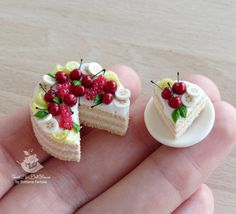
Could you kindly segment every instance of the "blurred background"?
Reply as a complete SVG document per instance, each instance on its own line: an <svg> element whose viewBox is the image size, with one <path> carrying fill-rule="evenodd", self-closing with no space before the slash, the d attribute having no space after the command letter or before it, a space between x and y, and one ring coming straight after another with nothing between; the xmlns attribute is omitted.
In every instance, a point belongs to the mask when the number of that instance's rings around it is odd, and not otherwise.
<svg viewBox="0 0 236 214"><path fill-rule="evenodd" d="M111 1L105 0L96 1L82 0L74 1L56 0L25 1L11 0L0 0L0 49L1 53L0 82L0 116L10 113L20 106L27 105L37 80L45 73L51 71L56 64L63 64L70 60L78 60L82 57L88 61L96 61L105 67L115 64L124 64L130 66L139 74L143 85L142 96L149 96L151 87L149 83L150 78L156 80L168 76L175 79L176 72L180 72L182 76L191 73L203 74L212 79L219 86L223 99L236 106L236 0L221 0L181 0L177 1L165 0L151 0L145 1L135 0ZM217 214L232 214L236 212L236 151L226 159L222 166L217 169L208 182L214 193Z"/></svg>

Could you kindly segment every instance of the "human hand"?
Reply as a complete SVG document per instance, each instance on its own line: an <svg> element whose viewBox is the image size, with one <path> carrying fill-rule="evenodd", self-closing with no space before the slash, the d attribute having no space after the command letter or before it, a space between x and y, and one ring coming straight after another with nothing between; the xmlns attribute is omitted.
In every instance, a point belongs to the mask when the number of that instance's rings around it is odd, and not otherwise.
<svg viewBox="0 0 236 214"><path fill-rule="evenodd" d="M1 199L0 206L0 213L97 213L158 213L162 214L169 213L181 214L188 213L213 213L213 198L211 192L207 186L203 184L224 157L232 150L236 140L235 128L236 120L236 112L234 107L220 100L220 94L215 85L207 78L196 75L189 76L183 79L194 82L204 89L214 104L216 113L216 120L213 130L204 141L192 147L177 149L164 146L154 140L145 128L143 114L148 97L137 98L141 88L140 81L135 72L125 66L115 66L111 68L118 73L124 85L132 91L131 119L127 134L123 137L115 136L103 131L87 129L82 128L82 159L80 163L61 161L52 157L42 150L33 134L28 107L0 119L0 195ZM31 148L36 153L44 167L37 173L52 177L44 184L24 184L14 185L13 174L23 173L20 166L16 161L23 159L23 151Z"/></svg>

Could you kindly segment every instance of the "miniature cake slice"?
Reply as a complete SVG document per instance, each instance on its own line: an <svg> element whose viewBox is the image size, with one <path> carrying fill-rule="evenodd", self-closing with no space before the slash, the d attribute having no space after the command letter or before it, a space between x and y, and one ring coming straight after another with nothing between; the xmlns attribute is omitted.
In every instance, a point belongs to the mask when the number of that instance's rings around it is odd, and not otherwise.
<svg viewBox="0 0 236 214"><path fill-rule="evenodd" d="M103 69L99 64L94 62L88 63L82 63L82 59L80 63L73 61L69 62L64 66L56 66L55 71L44 75L42 80L36 87L34 91L34 97L31 103L31 118L34 132L36 137L44 150L53 156L62 160L76 161L80 161L80 124L90 127L108 131L108 132L122 136L126 133L128 126L129 118L130 98L131 94L129 90L123 87L118 77L114 72Z"/></svg>
<svg viewBox="0 0 236 214"><path fill-rule="evenodd" d="M167 78L155 83L152 81L155 85L153 98L154 104L156 108L162 117L165 123L175 138L177 138L184 134L187 130L197 118L202 111L205 107L206 103L206 96L203 90L198 86L192 83L185 81L179 81L179 72L178 75L177 82Z"/></svg>

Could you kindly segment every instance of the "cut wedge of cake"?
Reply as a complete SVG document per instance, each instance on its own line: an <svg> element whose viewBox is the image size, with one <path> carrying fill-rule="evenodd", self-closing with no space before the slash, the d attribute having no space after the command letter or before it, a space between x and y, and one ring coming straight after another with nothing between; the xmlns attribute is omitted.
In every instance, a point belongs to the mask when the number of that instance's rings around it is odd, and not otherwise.
<svg viewBox="0 0 236 214"><path fill-rule="evenodd" d="M154 93L153 98L154 104L156 108L162 117L165 123L174 137L177 138L184 134L187 130L197 118L202 111L205 107L206 103L206 96L203 90L197 85L190 82L184 81L174 81L168 78L156 83L152 82L157 86L154 86Z"/></svg>
<svg viewBox="0 0 236 214"><path fill-rule="evenodd" d="M114 72L103 69L99 64L94 62L88 63L82 63L82 59L80 63L73 61L69 62L64 66L57 65L55 71L44 75L41 81L37 85L34 91L33 99L31 102L31 117L33 129L36 137L43 149L53 156L62 160L75 161L79 161L81 157L80 152L80 124L90 127L108 131L108 132L122 136L126 133L128 126L129 118L130 98L131 94L129 90L123 87L118 77Z"/></svg>

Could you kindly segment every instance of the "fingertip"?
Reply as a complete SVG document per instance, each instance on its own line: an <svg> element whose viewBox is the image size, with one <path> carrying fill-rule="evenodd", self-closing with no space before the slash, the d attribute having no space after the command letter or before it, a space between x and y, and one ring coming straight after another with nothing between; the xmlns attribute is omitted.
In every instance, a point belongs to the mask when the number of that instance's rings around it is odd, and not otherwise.
<svg viewBox="0 0 236 214"><path fill-rule="evenodd" d="M131 102L133 103L137 98L141 90L141 82L139 77L135 71L131 68L127 66L123 65L115 65L110 67L107 69L114 71L119 77L123 86L127 88L131 91Z"/></svg>
<svg viewBox="0 0 236 214"><path fill-rule="evenodd" d="M228 144L232 143L233 145L236 144L235 125L236 127L236 111L234 107L228 103L223 101L218 101L220 102L215 102L214 104L216 115L215 129L219 131L216 131L224 138L224 142Z"/></svg>
<svg viewBox="0 0 236 214"><path fill-rule="evenodd" d="M172 213L175 214L189 214L187 213L197 214L201 213L202 214L213 214L214 212L214 198L212 192L208 186L204 184L202 184L196 192L182 204Z"/></svg>
<svg viewBox="0 0 236 214"><path fill-rule="evenodd" d="M183 78L186 80L190 82L192 82L196 84L202 88L213 102L221 100L221 96L218 88L214 82L210 79L202 75L192 74L194 75L189 75Z"/></svg>
<svg viewBox="0 0 236 214"><path fill-rule="evenodd" d="M212 214L214 210L214 198L213 194L211 190L206 184L202 184L199 190L199 199L200 197L202 202L208 209L209 211L210 209Z"/></svg>
<svg viewBox="0 0 236 214"><path fill-rule="evenodd" d="M195 205L195 209L197 209L200 205L201 207L202 213L208 213L206 214L214 213L214 198L211 190L206 184L202 184L198 190L195 194L194 199ZM197 210L199 211L195 213L199 213L200 210Z"/></svg>

